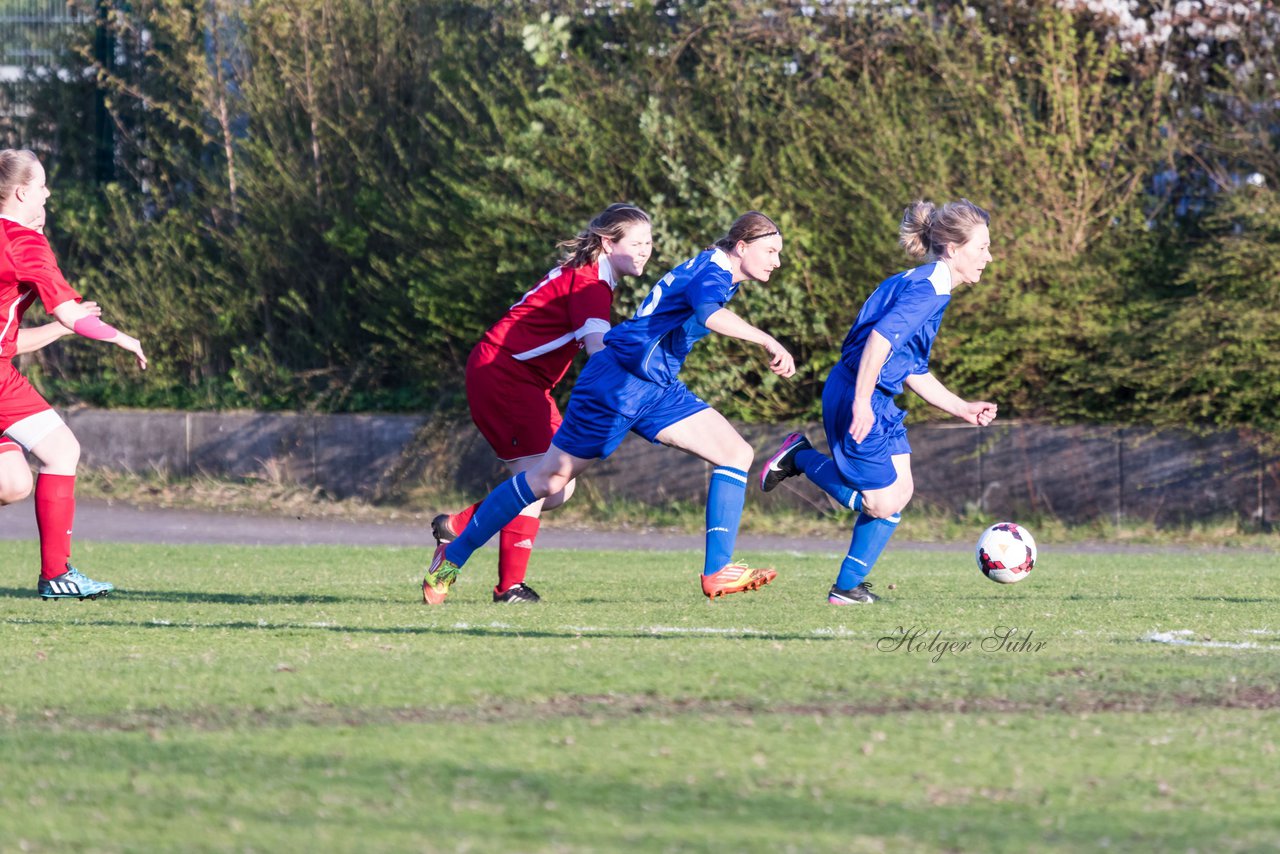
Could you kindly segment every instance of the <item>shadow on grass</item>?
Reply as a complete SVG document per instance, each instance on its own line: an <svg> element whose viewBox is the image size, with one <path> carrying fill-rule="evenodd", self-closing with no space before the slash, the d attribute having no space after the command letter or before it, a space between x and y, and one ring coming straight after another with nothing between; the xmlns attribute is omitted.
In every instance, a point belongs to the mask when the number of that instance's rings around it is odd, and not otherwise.
<svg viewBox="0 0 1280 854"><path fill-rule="evenodd" d="M117 588L104 599L123 598L136 602L173 602L195 604L258 605L283 604L331 604L357 602L380 602L386 600L380 597L338 596L323 594L282 594L265 592L260 594L178 591L160 591ZM0 587L0 598L34 599L39 597L33 588Z"/></svg>

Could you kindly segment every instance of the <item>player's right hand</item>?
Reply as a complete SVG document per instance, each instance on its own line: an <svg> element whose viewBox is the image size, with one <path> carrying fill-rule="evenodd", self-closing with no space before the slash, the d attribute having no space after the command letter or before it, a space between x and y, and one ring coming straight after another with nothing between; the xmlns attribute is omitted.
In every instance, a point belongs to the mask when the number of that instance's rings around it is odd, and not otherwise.
<svg viewBox="0 0 1280 854"><path fill-rule="evenodd" d="M961 417L970 423L980 427L989 425L997 416L998 408L997 404L984 401L965 402L965 410Z"/></svg>
<svg viewBox="0 0 1280 854"><path fill-rule="evenodd" d="M118 333L115 342L117 345L133 353L141 370L146 370L148 362L139 340L123 333Z"/></svg>
<svg viewBox="0 0 1280 854"><path fill-rule="evenodd" d="M763 345L770 357L770 369L776 374L785 378L789 378L795 374L795 365L793 356L779 342L771 338Z"/></svg>
<svg viewBox="0 0 1280 854"><path fill-rule="evenodd" d="M860 444L869 434L875 423L875 416L869 400L855 399L852 408L852 422L848 431L855 443Z"/></svg>

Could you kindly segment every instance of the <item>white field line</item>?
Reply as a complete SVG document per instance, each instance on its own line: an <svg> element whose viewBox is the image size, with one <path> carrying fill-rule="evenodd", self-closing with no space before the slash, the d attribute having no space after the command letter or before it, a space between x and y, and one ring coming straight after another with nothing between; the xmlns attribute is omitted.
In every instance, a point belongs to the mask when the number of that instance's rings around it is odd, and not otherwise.
<svg viewBox="0 0 1280 854"><path fill-rule="evenodd" d="M588 633L610 633L614 632L645 633L656 635L673 634L736 635L750 635L763 636L771 634L770 632L749 628L719 627L681 627L659 626L617 627L582 627L568 626L563 628L572 631Z"/></svg>
<svg viewBox="0 0 1280 854"><path fill-rule="evenodd" d="M746 627L650 626L584 626L564 625L555 630L579 634L606 635L625 634L735 636L771 636L776 632ZM1189 630L1173 630L1165 632L1152 631L1140 637L1138 641L1185 647L1239 649L1280 650L1280 645L1251 642L1232 642L1195 639L1199 633ZM330 621L302 623L275 623L259 618L255 626L266 629L340 628L338 624ZM536 631L536 627L518 627L509 623L494 621L485 623L456 622L451 628L461 631L472 629L494 629L519 631L523 628ZM178 622L153 617L149 622L153 626L187 628L223 628L222 624L212 623ZM859 637L860 633L848 630L844 625L835 627L821 627L812 629L808 632L815 637ZM1277 632L1271 629L1241 629L1244 634L1275 636ZM28 618L8 617L3 622L11 624L29 624L37 621ZM1076 630L1075 635L1097 634Z"/></svg>
<svg viewBox="0 0 1280 854"><path fill-rule="evenodd" d="M629 626L612 626L608 627L567 625L556 627L556 630L581 634L609 634L624 633L629 634L644 633L657 635L672 634L742 635L751 635L768 636L770 632L749 628L717 627ZM460 630L480 628L519 629L511 624L496 622L472 624L464 622L454 623L453 628Z"/></svg>
<svg viewBox="0 0 1280 854"><path fill-rule="evenodd" d="M1143 642L1150 642L1178 646L1206 648L1247 649L1280 650L1280 646L1274 645L1265 645L1252 642L1242 642L1236 643L1223 641L1201 640L1195 640L1196 632L1189 630L1176 630L1167 632L1151 632L1138 639ZM1265 630L1247 630L1248 633L1260 634L1269 633Z"/></svg>
<svg viewBox="0 0 1280 854"><path fill-rule="evenodd" d="M604 636L646 634L657 636L668 635L743 636L768 637L775 635L776 631L744 627L672 626L653 625L649 626L588 626L564 625L555 627L556 631ZM274 622L259 618L252 623L258 629L341 629L341 625L331 621L316 621L303 623L287 622ZM516 631L537 631L539 627L517 625L497 621L476 623L456 622L450 628L460 631L475 629L493 629ZM147 623L153 626L191 629L208 628L225 628L225 624L167 620L153 617ZM809 630L809 634L818 637L860 637L860 633L852 631L842 625L835 627L820 627ZM19 617L7 617L2 622L10 624L36 624L36 620ZM396 627L384 627L389 631L394 631Z"/></svg>
<svg viewBox="0 0 1280 854"><path fill-rule="evenodd" d="M777 633L772 631L745 627L661 626L590 626L566 625L557 627L556 630L583 634L609 635L614 634L691 635L758 636L767 637ZM843 626L832 628L827 627L811 629L810 633L815 636L855 637L857 633L849 631ZM453 624L454 629L465 630L476 628L519 629L514 625L498 622L470 624L463 621Z"/></svg>

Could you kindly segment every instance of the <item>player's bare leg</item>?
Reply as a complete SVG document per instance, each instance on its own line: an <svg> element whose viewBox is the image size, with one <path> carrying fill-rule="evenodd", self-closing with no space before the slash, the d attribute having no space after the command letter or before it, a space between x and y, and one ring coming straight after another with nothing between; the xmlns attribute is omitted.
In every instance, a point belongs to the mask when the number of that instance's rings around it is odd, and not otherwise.
<svg viewBox="0 0 1280 854"><path fill-rule="evenodd" d="M893 483L880 489L862 490L862 512L877 518L885 518L899 513L906 507L913 495L914 489L910 454L896 454L891 457L897 477Z"/></svg>
<svg viewBox="0 0 1280 854"><path fill-rule="evenodd" d="M34 482L31 471L21 446L11 440L0 440L0 505L12 504L24 499L31 494Z"/></svg>

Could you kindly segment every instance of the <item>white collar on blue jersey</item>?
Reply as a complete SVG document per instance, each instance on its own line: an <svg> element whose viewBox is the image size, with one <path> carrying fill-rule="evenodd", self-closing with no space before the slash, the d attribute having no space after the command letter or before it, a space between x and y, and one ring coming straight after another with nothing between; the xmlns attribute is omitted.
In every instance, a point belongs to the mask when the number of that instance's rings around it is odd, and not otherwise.
<svg viewBox="0 0 1280 854"><path fill-rule="evenodd" d="M933 286L937 295L942 296L950 294L953 286L952 277L950 269L945 262L939 260L934 263L934 268L929 274L928 279Z"/></svg>
<svg viewBox="0 0 1280 854"><path fill-rule="evenodd" d="M732 272L732 266L726 252L721 248L717 246L714 249L710 261L725 270Z"/></svg>
<svg viewBox="0 0 1280 854"><path fill-rule="evenodd" d="M616 274L607 256L600 254L598 257L598 272L600 279L604 281L609 285L611 289L615 289L618 283Z"/></svg>

